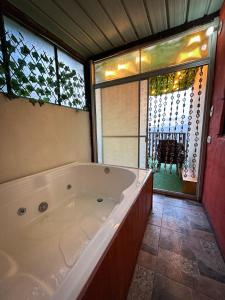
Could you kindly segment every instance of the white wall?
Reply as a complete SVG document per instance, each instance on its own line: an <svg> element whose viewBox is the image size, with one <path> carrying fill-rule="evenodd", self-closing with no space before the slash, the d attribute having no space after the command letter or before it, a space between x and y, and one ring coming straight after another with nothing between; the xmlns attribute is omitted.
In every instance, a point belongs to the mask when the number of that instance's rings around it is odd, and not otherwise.
<svg viewBox="0 0 225 300"><path fill-rule="evenodd" d="M9 100L0 93L0 138L1 142L0 147L0 183L3 182L28 175L75 161L91 162L90 122L89 117L89 112L80 111L56 105L46 104L40 107L38 103L34 106L28 101L23 99Z"/></svg>

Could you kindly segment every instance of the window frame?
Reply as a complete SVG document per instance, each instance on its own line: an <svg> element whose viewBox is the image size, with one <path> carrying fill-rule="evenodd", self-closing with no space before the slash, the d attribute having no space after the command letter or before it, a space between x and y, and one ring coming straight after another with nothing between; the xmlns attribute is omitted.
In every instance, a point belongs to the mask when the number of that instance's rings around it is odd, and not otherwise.
<svg viewBox="0 0 225 300"><path fill-rule="evenodd" d="M88 95L89 94L88 87L89 78L88 73L89 71L87 61L80 57L71 53L66 49L55 43L50 39L48 37L44 36L40 33L38 35L36 26L33 31L30 25L29 27L29 22L22 22L15 17L15 18L9 14L5 13L3 9L0 13L0 34L2 50L1 48L2 53L3 63L5 70L5 74L7 92L0 91L0 93L4 94L11 99L22 98L29 101L33 104L38 103L41 105L45 103L62 106L66 108L71 108L77 110L86 111L90 111L90 103ZM16 96L12 91L11 81L12 77L11 77L9 64L10 60L10 55L8 52L6 42L6 30L4 17L8 18L19 25L23 27L28 31L35 35L39 38L46 42L53 47L54 55L54 59L56 74L56 85L58 90L57 95L57 103L49 102L45 102L41 100L30 97ZM58 50L66 54L72 59L77 62L83 65L84 90L85 96L85 103L83 108L79 108L75 106L69 106L61 104L62 100L60 97L60 77L58 55ZM42 27L41 33L44 29ZM27 20L27 18L24 19Z"/></svg>
<svg viewBox="0 0 225 300"><path fill-rule="evenodd" d="M142 71L141 58L141 52L145 49L154 46L156 46L162 43L170 42L177 39L177 38L181 38L187 35L193 35L205 30L211 26L217 27L215 19L206 23L192 27L181 32L170 35L166 37L162 37L158 39L151 42L139 43L141 44L136 46L125 50L126 51L119 51L111 55L98 59L93 59L93 69L94 73L92 82L94 87L97 88L110 85L110 84L114 85L114 84L129 80L132 81L136 79L141 77L143 79L148 77L148 74L157 73L161 70L166 70L170 68L172 69L177 66L180 66L181 68L186 65L195 65L196 62L203 61L208 62L212 54L211 52L212 44L212 38L213 34L208 37L208 53L207 57L199 58L185 62L174 64L151 70L146 71ZM114 79L97 82L95 76L95 66L99 63L106 61L109 59L119 57L135 51L139 51L139 73L135 75L132 75Z"/></svg>

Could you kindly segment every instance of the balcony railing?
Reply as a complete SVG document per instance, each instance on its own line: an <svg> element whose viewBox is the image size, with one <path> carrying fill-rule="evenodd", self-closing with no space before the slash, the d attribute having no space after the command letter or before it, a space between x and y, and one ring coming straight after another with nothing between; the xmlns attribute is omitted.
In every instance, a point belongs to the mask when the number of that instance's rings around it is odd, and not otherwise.
<svg viewBox="0 0 225 300"><path fill-rule="evenodd" d="M159 140L176 140L178 144L179 143L182 143L186 150L186 132L153 132L149 131L148 138L148 154L149 158L154 159L155 157L155 156L159 142Z"/></svg>

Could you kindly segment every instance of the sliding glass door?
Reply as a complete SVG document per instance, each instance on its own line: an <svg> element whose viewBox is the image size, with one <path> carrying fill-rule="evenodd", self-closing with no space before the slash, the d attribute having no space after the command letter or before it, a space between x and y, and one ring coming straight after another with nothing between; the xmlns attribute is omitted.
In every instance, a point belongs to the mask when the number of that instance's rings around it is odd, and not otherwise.
<svg viewBox="0 0 225 300"><path fill-rule="evenodd" d="M186 193L195 195L199 179L199 164L201 160L201 155L202 135L204 116L208 66L199 66L201 67L188 68L178 71L152 77L149 80L148 135L148 161L149 167L155 171L154 182L154 189Z"/></svg>
<svg viewBox="0 0 225 300"><path fill-rule="evenodd" d="M147 115L147 80L141 82L137 81L129 83L98 89L95 91L96 109L96 115L98 162L107 164L138 168L139 167L146 168L146 137Z"/></svg>
<svg viewBox="0 0 225 300"><path fill-rule="evenodd" d="M195 67L182 69L177 71L155 75L147 79L109 86L95 90L98 162L107 164L137 168L151 168L155 172L154 181L154 189L195 195L199 181L199 165L201 158L202 135L205 107L205 99L207 82L208 66L203 65Z"/></svg>

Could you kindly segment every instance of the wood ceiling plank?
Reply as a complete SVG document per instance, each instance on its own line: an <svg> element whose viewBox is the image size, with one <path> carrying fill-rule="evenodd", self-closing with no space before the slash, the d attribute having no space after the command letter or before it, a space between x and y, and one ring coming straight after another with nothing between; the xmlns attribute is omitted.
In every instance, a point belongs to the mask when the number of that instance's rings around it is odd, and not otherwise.
<svg viewBox="0 0 225 300"><path fill-rule="evenodd" d="M113 45L111 43L104 34L104 32L100 29L102 28L97 27L95 21L89 18L89 17L79 5L73 0L64 0L62 4L62 0L53 0L54 3L59 6L63 12L64 10L66 14L73 20L79 24L79 25L83 30L84 31L91 36L94 41L103 49L101 50L106 50L110 49Z"/></svg>
<svg viewBox="0 0 225 300"><path fill-rule="evenodd" d="M187 0L168 0L169 19L169 23L170 27L171 28L184 24L186 20L187 2Z"/></svg>
<svg viewBox="0 0 225 300"><path fill-rule="evenodd" d="M90 56L91 52L82 45L78 40L73 38L70 34L65 31L54 22L51 20L44 14L38 9L34 6L33 6L31 2L27 0L10 0L9 2L22 11L28 16L43 27L50 31L53 34L57 36L68 45L72 48L77 50L80 54L86 57Z"/></svg>
<svg viewBox="0 0 225 300"><path fill-rule="evenodd" d="M157 33L165 30L168 29L167 24L167 20L166 7L165 0L143 0L146 1L146 6L148 10L152 25L153 29L153 33Z"/></svg>
<svg viewBox="0 0 225 300"><path fill-rule="evenodd" d="M123 2L126 7L127 11L129 14L132 20L138 34L140 38L143 38L152 34L150 26L148 20L147 14L145 9L143 0L124 0Z"/></svg>
<svg viewBox="0 0 225 300"><path fill-rule="evenodd" d="M103 9L97 0L74 0L77 1L80 5L93 20L95 20L96 24L101 28L104 30L105 34L111 42L115 48L116 47L117 47L124 44L123 40L112 23Z"/></svg>

